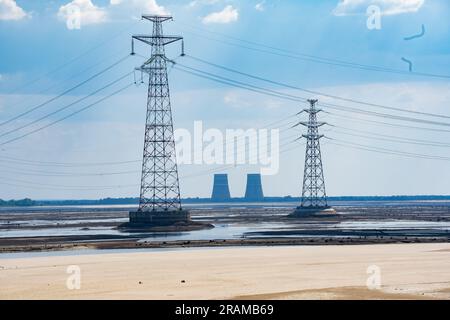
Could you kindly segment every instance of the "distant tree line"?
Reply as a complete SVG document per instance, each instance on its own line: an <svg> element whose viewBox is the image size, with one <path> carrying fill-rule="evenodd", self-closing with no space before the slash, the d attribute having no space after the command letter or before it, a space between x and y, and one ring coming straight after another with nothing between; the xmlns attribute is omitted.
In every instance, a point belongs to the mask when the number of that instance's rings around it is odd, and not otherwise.
<svg viewBox="0 0 450 320"><path fill-rule="evenodd" d="M116 205L139 204L139 198L104 198L106 199L92 200L56 200L38 201L38 205L45 206L54 206L77 205Z"/></svg>
<svg viewBox="0 0 450 320"><path fill-rule="evenodd" d="M17 206L21 207L28 206L34 206L38 205L37 202L27 198L26 199L18 200L9 200L7 201L0 199L0 206L5 207L13 207Z"/></svg>
<svg viewBox="0 0 450 320"><path fill-rule="evenodd" d="M0 207L15 207L38 206L58 206L81 205L135 205L139 204L139 198L108 198L96 200L32 200L27 198L20 200L10 200L6 201L0 199ZM416 196L350 196L328 197L328 201L416 201L439 200L450 200L450 196L436 195L418 195ZM298 197L287 196L283 197L265 197L263 202L298 202L302 199ZM181 201L184 203L212 203L213 201L209 198L186 198ZM244 198L232 198L226 201L232 203L241 202L248 202L248 200Z"/></svg>

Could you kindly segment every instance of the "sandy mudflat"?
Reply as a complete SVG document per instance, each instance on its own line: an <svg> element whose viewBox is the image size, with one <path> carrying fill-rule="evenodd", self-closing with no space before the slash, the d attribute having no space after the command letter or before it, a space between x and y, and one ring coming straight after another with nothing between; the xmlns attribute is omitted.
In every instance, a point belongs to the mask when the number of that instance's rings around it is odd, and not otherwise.
<svg viewBox="0 0 450 320"><path fill-rule="evenodd" d="M44 257L18 259L0 259L0 299L219 299L223 298L244 299L437 299L450 299L450 243L440 244L407 244L330 246L256 247L188 250L144 253L130 251L130 253ZM67 290L67 268L71 265L79 265L81 272L81 290ZM372 265L378 266L381 273L381 290L370 290L366 288L367 268Z"/></svg>

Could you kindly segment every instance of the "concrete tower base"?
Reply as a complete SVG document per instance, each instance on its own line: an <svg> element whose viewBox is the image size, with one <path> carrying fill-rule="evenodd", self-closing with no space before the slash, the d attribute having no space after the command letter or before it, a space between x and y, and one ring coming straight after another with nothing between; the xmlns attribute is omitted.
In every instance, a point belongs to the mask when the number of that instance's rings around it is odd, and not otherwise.
<svg viewBox="0 0 450 320"><path fill-rule="evenodd" d="M192 221L189 211L183 210L175 210L171 211L139 211L129 212L129 222L121 224L118 229L124 232L132 232L136 233L143 232L174 232L191 231L207 229L211 229L215 227L210 224L200 222Z"/></svg>
<svg viewBox="0 0 450 320"><path fill-rule="evenodd" d="M289 217L298 218L304 217L319 216L325 216L323 217L329 216L338 215L337 214L336 210L331 207L297 207L295 211L289 215Z"/></svg>
<svg viewBox="0 0 450 320"><path fill-rule="evenodd" d="M191 218L189 212L185 210L177 210L175 211L137 211L129 213L129 222L128 226L130 227L134 225L139 226L169 226L177 224L187 223L191 222Z"/></svg>

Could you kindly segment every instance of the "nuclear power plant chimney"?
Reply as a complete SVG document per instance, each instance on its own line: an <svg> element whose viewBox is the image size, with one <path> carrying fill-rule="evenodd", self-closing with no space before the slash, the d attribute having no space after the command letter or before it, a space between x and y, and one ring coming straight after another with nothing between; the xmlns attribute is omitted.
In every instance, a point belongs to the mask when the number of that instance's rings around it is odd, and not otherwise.
<svg viewBox="0 0 450 320"><path fill-rule="evenodd" d="M264 196L262 187L261 176L260 174L248 174L247 177L247 184L245 196L245 200L254 202L257 201L262 201L264 200Z"/></svg>
<svg viewBox="0 0 450 320"><path fill-rule="evenodd" d="M229 188L228 179L228 175L226 174L215 174L214 177L214 182L212 194L211 199L216 202L227 201L231 199Z"/></svg>

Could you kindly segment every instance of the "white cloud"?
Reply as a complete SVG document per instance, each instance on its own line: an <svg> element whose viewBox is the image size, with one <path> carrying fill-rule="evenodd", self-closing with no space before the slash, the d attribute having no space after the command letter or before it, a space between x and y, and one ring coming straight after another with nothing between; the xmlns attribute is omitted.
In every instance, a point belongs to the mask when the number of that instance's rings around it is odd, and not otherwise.
<svg viewBox="0 0 450 320"><path fill-rule="evenodd" d="M188 5L188 7L194 7L202 5L212 5L217 3L221 0L192 0Z"/></svg>
<svg viewBox="0 0 450 320"><path fill-rule="evenodd" d="M18 6L15 0L0 0L0 20L20 20L29 16L20 6Z"/></svg>
<svg viewBox="0 0 450 320"><path fill-rule="evenodd" d="M159 5L156 0L109 0L109 5L103 7L97 6L90 0L74 0L60 7L58 13L58 18L63 21L65 21L68 29L79 29L83 26L91 24L97 24L118 19L124 15L132 15L133 17L138 14L143 14L168 15L169 13L164 7Z"/></svg>
<svg viewBox="0 0 450 320"><path fill-rule="evenodd" d="M165 15L169 13L164 7L157 4L156 0L133 0L133 1L137 7L141 7L145 11L142 13L148 14Z"/></svg>
<svg viewBox="0 0 450 320"><path fill-rule="evenodd" d="M255 5L255 8L256 10L261 12L265 10L265 1L263 1Z"/></svg>
<svg viewBox="0 0 450 320"><path fill-rule="evenodd" d="M73 24L79 24L79 26L102 23L107 21L108 17L107 13L105 9L94 5L91 0L74 0L67 4L60 7L58 13L58 18L62 20L67 22L68 29L70 26L69 22L73 20Z"/></svg>
<svg viewBox="0 0 450 320"><path fill-rule="evenodd" d="M393 15L406 13L417 12L421 8L425 1L426 0L341 0L333 11L333 14L337 16L356 15L365 14L368 7L372 5L378 6L380 8L383 15Z"/></svg>
<svg viewBox="0 0 450 320"><path fill-rule="evenodd" d="M237 21L239 16L238 10L234 8L230 5L228 5L221 11L212 13L204 17L202 20L204 24L217 23L225 24Z"/></svg>
<svg viewBox="0 0 450 320"><path fill-rule="evenodd" d="M169 12L162 6L158 4L156 0L130 0L126 1L120 0L110 0L110 4L113 6L123 4L131 5L132 7L141 11L140 13L146 14L165 15L169 14Z"/></svg>

